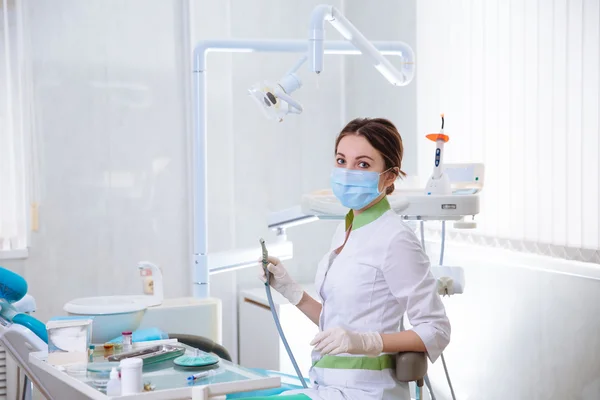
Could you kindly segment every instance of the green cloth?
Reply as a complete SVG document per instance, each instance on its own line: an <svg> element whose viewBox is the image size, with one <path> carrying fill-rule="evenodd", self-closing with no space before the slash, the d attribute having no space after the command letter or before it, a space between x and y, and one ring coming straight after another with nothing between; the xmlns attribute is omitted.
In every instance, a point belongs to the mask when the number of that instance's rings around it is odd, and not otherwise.
<svg viewBox="0 0 600 400"><path fill-rule="evenodd" d="M358 229L376 220L380 217L386 212L391 209L389 202L385 195L379 202L373 205L359 214L354 217L354 211L350 210L346 216L345 220L346 232L351 225L353 230Z"/></svg>
<svg viewBox="0 0 600 400"><path fill-rule="evenodd" d="M381 371L381 370L393 368L395 360L393 355L381 355L377 357L346 357L325 355L313 365L318 368L343 369L355 369L368 370Z"/></svg>
<svg viewBox="0 0 600 400"><path fill-rule="evenodd" d="M299 394L287 395L284 394L282 395L263 396L257 397L248 397L237 399L240 400L271 400L275 399L290 400L306 400L306 399L310 400L310 397L307 396L303 394Z"/></svg>
<svg viewBox="0 0 600 400"><path fill-rule="evenodd" d="M339 369L365 370L382 371L382 370L394 368L395 362L395 356L386 354L375 357L353 357L355 356L347 357L326 355L315 363L314 367L320 368ZM236 400L272 400L276 399L289 400L303 400L310 399L309 397L303 394L285 395L285 391L283 395L279 395L252 397L243 397Z"/></svg>

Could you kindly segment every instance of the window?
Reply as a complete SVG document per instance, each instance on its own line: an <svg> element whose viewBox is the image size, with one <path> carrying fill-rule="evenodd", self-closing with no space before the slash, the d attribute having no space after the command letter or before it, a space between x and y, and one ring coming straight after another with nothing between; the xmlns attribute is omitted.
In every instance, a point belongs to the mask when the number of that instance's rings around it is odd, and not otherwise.
<svg viewBox="0 0 600 400"><path fill-rule="evenodd" d="M417 5L418 109L419 134L439 130L439 114L444 111L446 118L445 132L451 137L445 148L445 162L485 162L486 172L478 230L452 233L481 243L582 261L600 262L600 168L598 155L600 151L599 115L600 111L600 4L593 0L576 0L568 2L524 1L473 1L451 2L437 0ZM419 171L425 175L431 171L432 149L423 144L419 151L420 160Z"/></svg>
<svg viewBox="0 0 600 400"><path fill-rule="evenodd" d="M27 256L29 224L29 193L28 178L31 168L29 155L31 126L29 90L28 65L25 59L24 46L25 41L20 0L0 0L0 258L19 258Z"/></svg>

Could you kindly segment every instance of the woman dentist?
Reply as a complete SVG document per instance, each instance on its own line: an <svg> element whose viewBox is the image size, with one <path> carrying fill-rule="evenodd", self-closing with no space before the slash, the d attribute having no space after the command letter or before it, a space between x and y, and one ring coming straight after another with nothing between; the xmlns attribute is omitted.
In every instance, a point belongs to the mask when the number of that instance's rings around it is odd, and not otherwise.
<svg viewBox="0 0 600 400"><path fill-rule="evenodd" d="M329 250L318 265L315 282L321 303L308 295L288 274L283 264L276 258L270 256L268 268L271 273L271 287L279 292L316 324L321 331L311 340L313 365L310 372L311 388L285 392L282 398L296 399L359 400L410 399L408 385L395 380L395 352L426 352L432 363L438 358L449 342L451 329L444 307L436 291L436 280L431 274L429 260L414 232L391 209L386 196L394 191L394 180L405 175L401 170L403 151L402 140L395 126L389 120L361 118L349 122L336 139L335 162L331 175L332 192L350 211L335 233ZM400 331L401 319L406 312L412 326L412 330ZM263 271L262 280L266 279Z"/></svg>

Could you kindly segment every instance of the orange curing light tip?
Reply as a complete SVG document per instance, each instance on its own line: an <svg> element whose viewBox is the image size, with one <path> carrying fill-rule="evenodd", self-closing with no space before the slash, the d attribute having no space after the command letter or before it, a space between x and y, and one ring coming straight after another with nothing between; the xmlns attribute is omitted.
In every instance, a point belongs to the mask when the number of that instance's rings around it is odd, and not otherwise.
<svg viewBox="0 0 600 400"><path fill-rule="evenodd" d="M448 142L449 140L449 136L445 134L439 133L434 133L426 135L426 138L430 140L435 142L439 140L443 140L444 142Z"/></svg>

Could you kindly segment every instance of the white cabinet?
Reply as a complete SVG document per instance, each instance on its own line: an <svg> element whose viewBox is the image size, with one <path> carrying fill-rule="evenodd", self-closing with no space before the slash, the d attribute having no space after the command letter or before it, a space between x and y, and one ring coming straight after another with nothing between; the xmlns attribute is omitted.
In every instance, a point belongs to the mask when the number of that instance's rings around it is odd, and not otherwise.
<svg viewBox="0 0 600 400"><path fill-rule="evenodd" d="M164 299L161 305L150 307L146 310L138 329L157 328L168 333L186 334L200 336L210 339L218 343L222 343L222 309L221 300L216 298L198 298L187 297L183 298L174 298Z"/></svg>
<svg viewBox="0 0 600 400"><path fill-rule="evenodd" d="M240 291L238 298L239 302L239 365L250 368L259 368L279 371L292 375L296 374L282 341L280 339L270 311L264 286ZM274 304L287 340L303 375L306 379L311 365L311 349L310 342L318 332L318 327L301 312L273 289L272 293ZM312 285L304 285L305 289L313 298L318 299Z"/></svg>

